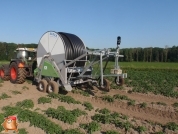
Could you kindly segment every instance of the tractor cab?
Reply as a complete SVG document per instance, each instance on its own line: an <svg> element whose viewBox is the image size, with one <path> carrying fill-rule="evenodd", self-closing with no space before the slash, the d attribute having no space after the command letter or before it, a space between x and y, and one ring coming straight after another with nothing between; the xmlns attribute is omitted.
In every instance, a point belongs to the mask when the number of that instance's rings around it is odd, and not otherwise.
<svg viewBox="0 0 178 134"><path fill-rule="evenodd" d="M16 59L23 59L29 61L34 60L32 59L36 58L36 48L17 48L14 52L16 53L15 56Z"/></svg>

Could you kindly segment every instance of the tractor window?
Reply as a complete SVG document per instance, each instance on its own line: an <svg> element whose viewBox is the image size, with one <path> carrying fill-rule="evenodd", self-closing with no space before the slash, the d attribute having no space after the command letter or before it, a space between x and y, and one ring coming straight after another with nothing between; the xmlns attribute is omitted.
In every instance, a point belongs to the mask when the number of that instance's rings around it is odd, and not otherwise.
<svg viewBox="0 0 178 134"><path fill-rule="evenodd" d="M28 52L28 57L30 57L34 58L35 56L35 52Z"/></svg>

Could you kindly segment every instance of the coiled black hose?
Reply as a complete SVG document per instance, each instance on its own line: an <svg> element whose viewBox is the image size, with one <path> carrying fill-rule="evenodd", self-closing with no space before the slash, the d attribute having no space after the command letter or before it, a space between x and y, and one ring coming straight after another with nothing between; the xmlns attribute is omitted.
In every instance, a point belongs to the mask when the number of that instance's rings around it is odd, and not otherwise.
<svg viewBox="0 0 178 134"><path fill-rule="evenodd" d="M78 57L87 52L85 52L86 49L84 44L80 38L73 34L61 32L57 32L60 34L64 41L65 45L64 48L65 46L65 54L66 60L73 60ZM75 65L75 66L80 67L85 65L85 61L77 61ZM86 57L83 58L79 60L86 60ZM70 66L74 66L72 65L74 64L70 65Z"/></svg>

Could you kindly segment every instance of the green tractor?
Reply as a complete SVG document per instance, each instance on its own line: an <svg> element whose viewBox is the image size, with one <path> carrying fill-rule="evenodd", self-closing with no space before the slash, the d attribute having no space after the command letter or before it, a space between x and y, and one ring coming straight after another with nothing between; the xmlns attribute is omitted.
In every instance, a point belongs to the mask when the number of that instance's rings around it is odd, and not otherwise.
<svg viewBox="0 0 178 134"><path fill-rule="evenodd" d="M15 53L15 58L11 60L9 64L5 64L0 67L0 78L5 81L6 81L10 80L12 84L13 83L16 84L20 84L24 83L26 78L29 77L33 77L33 73L35 68L36 68L37 63L36 58L36 48L18 48L14 51Z"/></svg>

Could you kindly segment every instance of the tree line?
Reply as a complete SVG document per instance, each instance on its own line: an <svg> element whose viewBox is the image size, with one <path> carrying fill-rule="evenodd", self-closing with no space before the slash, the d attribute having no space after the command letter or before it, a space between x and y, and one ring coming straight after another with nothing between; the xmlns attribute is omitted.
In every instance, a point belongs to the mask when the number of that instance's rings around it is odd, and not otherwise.
<svg viewBox="0 0 178 134"><path fill-rule="evenodd" d="M174 47L170 47L160 48L156 47L152 48L154 47L142 48L129 48L120 50L120 53L124 55L124 58L120 60L127 61L125 62L130 61L135 61L139 62L137 61L150 62L178 62L178 46L172 46Z"/></svg>
<svg viewBox="0 0 178 134"><path fill-rule="evenodd" d="M131 61L140 62L178 62L178 46L169 47L167 46L164 48L155 47L141 48L126 48L120 49L119 54L124 56L123 58L119 58L119 61L128 62L133 62ZM110 48L111 51L114 52L116 51L116 48ZM90 50L96 50L98 49L87 48ZM112 61L114 61L114 57L109 59Z"/></svg>
<svg viewBox="0 0 178 134"><path fill-rule="evenodd" d="M120 54L125 56L123 58L119 58L119 61L128 62L136 61L137 62L178 62L178 46L174 46L170 47L166 46L165 48L154 47L142 48L126 48L120 49ZM14 52L15 49L19 47L37 48L37 44L33 43L34 44L18 44L12 43L0 42L0 60L10 60L10 59L15 57ZM96 49L87 47L88 50L98 50ZM112 52L116 51L116 49L114 48L110 48ZM114 61L114 57L109 60Z"/></svg>

